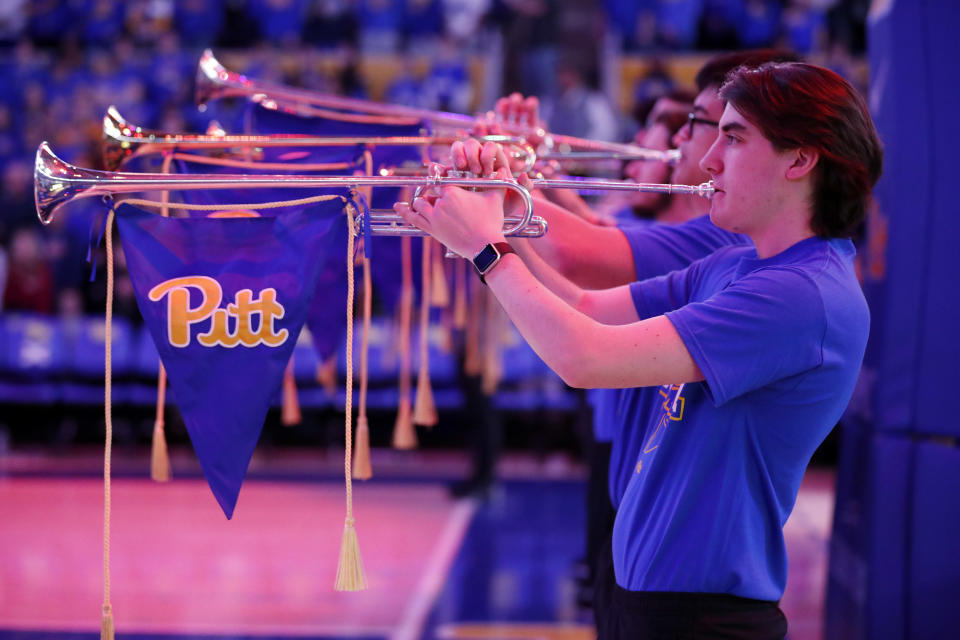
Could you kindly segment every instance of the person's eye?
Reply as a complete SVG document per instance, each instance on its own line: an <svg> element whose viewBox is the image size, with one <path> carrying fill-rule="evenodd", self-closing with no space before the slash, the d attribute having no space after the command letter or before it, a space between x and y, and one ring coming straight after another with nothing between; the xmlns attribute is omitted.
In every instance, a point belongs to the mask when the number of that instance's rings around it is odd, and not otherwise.
<svg viewBox="0 0 960 640"><path fill-rule="evenodd" d="M736 143L739 142L739 139L732 135L727 134L725 137L728 145L731 145Z"/></svg>

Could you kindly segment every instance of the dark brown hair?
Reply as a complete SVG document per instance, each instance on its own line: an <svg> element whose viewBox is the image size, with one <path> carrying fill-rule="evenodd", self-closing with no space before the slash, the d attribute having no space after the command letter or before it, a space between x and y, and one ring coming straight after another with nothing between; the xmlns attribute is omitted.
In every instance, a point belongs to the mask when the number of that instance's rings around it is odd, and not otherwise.
<svg viewBox="0 0 960 640"><path fill-rule="evenodd" d="M819 156L814 176L811 229L818 235L828 237L850 236L863 219L871 191L882 171L882 147L863 98L845 79L828 69L804 63L769 63L753 69L743 67L734 71L720 90L720 97L759 129L778 151L804 147L816 150Z"/></svg>
<svg viewBox="0 0 960 640"><path fill-rule="evenodd" d="M768 62L797 62L802 60L798 55L788 50L782 49L768 48L740 51L716 55L708 60L699 71L696 76L695 81L698 91L702 91L712 85L719 87L724 84L729 73L742 66L749 67L757 67Z"/></svg>

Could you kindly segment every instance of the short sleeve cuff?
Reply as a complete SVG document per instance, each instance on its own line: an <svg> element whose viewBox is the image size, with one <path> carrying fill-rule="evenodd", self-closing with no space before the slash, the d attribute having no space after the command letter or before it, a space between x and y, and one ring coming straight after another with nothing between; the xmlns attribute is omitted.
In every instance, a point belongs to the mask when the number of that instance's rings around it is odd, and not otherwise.
<svg viewBox="0 0 960 640"><path fill-rule="evenodd" d="M666 312L666 316L673 325L694 361L704 376L706 395L716 407L724 405L730 398L724 387L720 378L699 341L697 340L696 335L687 322L682 309L676 311Z"/></svg>

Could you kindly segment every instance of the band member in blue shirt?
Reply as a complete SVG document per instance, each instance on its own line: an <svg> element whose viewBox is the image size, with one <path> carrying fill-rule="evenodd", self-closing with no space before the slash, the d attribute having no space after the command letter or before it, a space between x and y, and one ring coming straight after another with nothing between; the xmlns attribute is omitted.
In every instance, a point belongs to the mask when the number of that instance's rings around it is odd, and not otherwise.
<svg viewBox="0 0 960 640"><path fill-rule="evenodd" d="M710 208L710 219L720 228L749 236L752 245L723 248L683 270L625 287L580 293L576 300L550 292L503 241L503 192L444 188L439 198L421 198L394 206L403 217L474 263L518 329L543 360L571 386L590 388L661 386L670 397L648 420L648 439L617 515L612 546L617 585L606 630L607 636L628 638L675 635L783 638L787 623L777 604L786 583L786 554L782 528L793 507L805 466L847 404L862 360L870 318L853 269L853 246L847 237L864 216L870 192L881 172L882 150L863 98L844 79L827 69L802 63L781 63L734 71L719 93L725 104L717 138L700 163L717 187ZM469 140L453 150L494 168L496 154Z"/></svg>

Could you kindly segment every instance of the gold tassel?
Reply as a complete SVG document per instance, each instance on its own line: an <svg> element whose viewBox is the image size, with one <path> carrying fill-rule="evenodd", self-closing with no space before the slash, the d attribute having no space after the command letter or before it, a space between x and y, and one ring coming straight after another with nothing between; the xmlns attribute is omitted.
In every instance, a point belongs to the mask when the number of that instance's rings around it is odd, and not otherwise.
<svg viewBox="0 0 960 640"><path fill-rule="evenodd" d="M334 589L338 591L358 591L367 588L354 525L353 510L351 466L352 431L351 426L352 412L353 348L354 264L353 266L355 232L353 221L354 210L349 206L346 211L348 219L348 234L347 269L348 285L346 317L347 321L346 352L347 366L345 404L345 446L344 471L346 490L346 510L345 523Z"/></svg>
<svg viewBox="0 0 960 640"><path fill-rule="evenodd" d="M410 348L410 328L412 316L413 296L412 273L412 242L410 236L401 238L402 277L399 332L399 353L400 359L399 382L399 400L398 413L393 432L393 447L399 449L411 449L417 447L417 439L412 420L410 400L410 369L411 365Z"/></svg>
<svg viewBox="0 0 960 640"><path fill-rule="evenodd" d="M171 477L171 468L165 435L164 410L165 405L166 371L160 362L158 374L158 386L156 412L151 451L151 478L157 482L168 482Z"/></svg>
<svg viewBox="0 0 960 640"><path fill-rule="evenodd" d="M432 261L431 289L430 289L431 305L434 307L445 308L450 305L450 296L449 287L444 266L444 254L446 250L443 245L438 242L436 243L430 243L436 248L431 253L433 257Z"/></svg>
<svg viewBox="0 0 960 640"><path fill-rule="evenodd" d="M360 591L366 589L367 585L362 562L359 552L358 541L353 518L348 516L345 521L335 585L335 591Z"/></svg>
<svg viewBox="0 0 960 640"><path fill-rule="evenodd" d="M356 435L356 447L353 464L353 477L357 479L366 480L372 477L369 429L366 411L366 404L368 385L369 340L372 310L372 289L370 263L369 258L363 257L363 327L361 339L361 375L358 413Z"/></svg>
<svg viewBox="0 0 960 640"><path fill-rule="evenodd" d="M110 604L104 604L102 612L101 629L101 640L114 640L115 633L114 628L114 621L112 612L112 608Z"/></svg>
<svg viewBox="0 0 960 640"><path fill-rule="evenodd" d="M171 477L170 463L164 429L163 421L156 421L154 428L151 455L151 478L157 482L168 482Z"/></svg>
<svg viewBox="0 0 960 640"><path fill-rule="evenodd" d="M294 362L292 354L291 358L285 370L282 385L282 398L281 419L283 426L293 426L301 423L302 417L297 392L297 388L294 373Z"/></svg>
<svg viewBox="0 0 960 640"><path fill-rule="evenodd" d="M103 568L104 590L101 630L101 640L114 640L114 625L111 602L111 540L112 518L112 484L111 480L112 466L112 331L114 288L114 261L112 237L115 212L112 207L107 214L104 233L106 246L107 284L105 314L105 372L104 395L105 430L104 471L104 525Z"/></svg>
<svg viewBox="0 0 960 640"><path fill-rule="evenodd" d="M336 377L337 371L336 367L337 363L336 359L336 355L332 355L326 360L318 364L316 375L316 380L330 397L336 395L336 385L337 381Z"/></svg>
<svg viewBox="0 0 960 640"><path fill-rule="evenodd" d="M428 300L432 279L431 268L434 242L428 237L424 237L422 247L422 277L419 336L420 342L420 368L418 374L417 388L412 420L415 425L426 426L435 426L438 420L431 387L429 373L429 321L430 305Z"/></svg>
<svg viewBox="0 0 960 640"><path fill-rule="evenodd" d="M416 425L431 427L438 423L438 414L436 408L429 375L429 368L422 367L418 376L418 382L416 396L416 401L414 407L412 421Z"/></svg>
<svg viewBox="0 0 960 640"><path fill-rule="evenodd" d="M157 482L167 482L171 479L170 463L165 433L164 415L167 380L165 368L161 361L159 364L156 411L151 450L151 478ZM169 210L168 206L170 191L161 191L161 216L169 218ZM173 158L173 154L165 154L162 163L162 173L169 173ZM110 636L112 637L112 620Z"/></svg>
<svg viewBox="0 0 960 640"><path fill-rule="evenodd" d="M368 419L365 415L360 415L357 419L356 433L354 447L354 455L352 467L352 474L354 479L367 480L372 477L372 473Z"/></svg>
<svg viewBox="0 0 960 640"><path fill-rule="evenodd" d="M465 329L467 322L467 307L466 270L466 264L465 260L455 260L455 292L453 314L453 326L457 329Z"/></svg>
<svg viewBox="0 0 960 640"><path fill-rule="evenodd" d="M398 408L398 413L394 427L392 444L394 448L402 450L415 449L418 445L416 433L412 419L410 401L408 395L401 396Z"/></svg>

